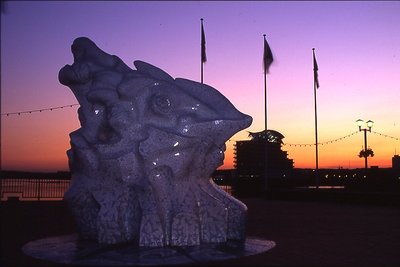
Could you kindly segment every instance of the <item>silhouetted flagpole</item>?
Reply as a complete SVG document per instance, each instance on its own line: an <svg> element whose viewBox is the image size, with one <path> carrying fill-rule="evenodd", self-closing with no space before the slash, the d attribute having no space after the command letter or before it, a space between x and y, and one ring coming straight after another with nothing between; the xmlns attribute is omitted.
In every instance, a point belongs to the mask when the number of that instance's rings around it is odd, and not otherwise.
<svg viewBox="0 0 400 267"><path fill-rule="evenodd" d="M203 66L206 61L207 61L206 54L206 48L205 44L206 42L205 40L205 36L203 24L203 18L201 18L201 83L203 83Z"/></svg>
<svg viewBox="0 0 400 267"><path fill-rule="evenodd" d="M314 97L315 117L315 145L316 149L315 154L316 152L315 166L316 164L315 170L316 188L319 188L319 184L318 169L319 169L318 162L318 127L317 120L317 99L316 94L319 87L318 74L318 67L315 55L315 48L312 49L313 53L313 71L314 77L313 81Z"/></svg>
<svg viewBox="0 0 400 267"><path fill-rule="evenodd" d="M264 34L264 48L263 59L264 79L264 100L265 124L265 131L267 131L267 105L267 75L269 72L269 68L273 61L273 57L272 52L270 48L266 39L266 34Z"/></svg>
<svg viewBox="0 0 400 267"><path fill-rule="evenodd" d="M265 135L267 138L267 129L268 131L267 124L267 75L269 72L269 68L273 61L273 57L272 52L270 48L266 39L266 34L264 34L264 49L263 58L264 80L264 102L265 122L264 120L265 126ZM268 144L268 140L269 139L265 140L265 155L264 184L264 189L268 189L268 148L267 150Z"/></svg>

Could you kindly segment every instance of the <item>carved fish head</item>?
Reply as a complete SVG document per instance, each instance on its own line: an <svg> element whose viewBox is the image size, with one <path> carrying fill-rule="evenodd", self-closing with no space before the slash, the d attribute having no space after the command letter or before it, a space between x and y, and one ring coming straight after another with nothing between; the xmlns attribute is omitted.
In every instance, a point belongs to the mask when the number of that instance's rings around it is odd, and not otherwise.
<svg viewBox="0 0 400 267"><path fill-rule="evenodd" d="M217 90L207 85L180 78L174 79L161 70L147 63L140 61L135 61L137 72L142 77L133 77L119 86L118 91L122 99L134 101L135 112L138 116L138 120L145 125L146 130L149 134L149 138L140 143L140 150L146 161L154 165L167 164L177 167L172 169L184 171L193 163L193 158L187 155L191 153L202 160L213 160L212 171L223 163L225 143L229 138L239 131L250 126L253 118L242 113L235 108L230 101Z"/></svg>
<svg viewBox="0 0 400 267"><path fill-rule="evenodd" d="M135 78L119 86L118 91L122 99L135 102L133 105L137 114L139 119L146 125L157 128L164 131L185 137L200 138L204 140L211 140L218 145L223 145L232 135L241 130L248 127L252 121L251 117L240 112L235 108L229 100L218 91L212 87L207 85L181 78L173 79L168 76L157 74L163 71L147 63L139 61L134 61L138 72L146 78Z"/></svg>

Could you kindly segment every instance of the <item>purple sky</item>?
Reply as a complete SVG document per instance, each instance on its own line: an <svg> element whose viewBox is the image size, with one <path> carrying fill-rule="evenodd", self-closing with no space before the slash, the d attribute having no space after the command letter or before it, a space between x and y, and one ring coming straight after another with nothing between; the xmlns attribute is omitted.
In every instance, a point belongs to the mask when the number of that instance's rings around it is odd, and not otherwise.
<svg viewBox="0 0 400 267"><path fill-rule="evenodd" d="M218 89L241 111L252 116L254 121L249 131L263 131L264 116L262 56L264 32L275 57L268 79L268 118L269 128L277 130L285 136L284 142L290 144L312 144L314 140L314 114L312 80L312 50L315 46L319 70L320 87L318 94L319 135L322 142L344 136L357 130L354 121L359 118L376 121L373 130L398 138L400 134L400 30L400 2L394 1L320 1L301 2L269 1L186 1L167 2L113 1L28 1L6 3L6 13L1 13L1 113L20 111L72 104L77 102L68 88L59 84L57 77L60 67L73 62L70 46L76 37L88 36L103 50L119 57L129 66L133 67L132 61L139 59L158 66L173 76L200 81L200 18L204 18L208 61L205 65L204 82ZM69 147L68 133L80 127L74 107L60 111L18 116L2 116L1 143L2 167L48 169L67 168L65 152ZM362 145L362 135L356 135L348 140L321 151L321 167L362 167L363 161L356 156ZM376 155L371 164L387 167L395 151L400 151L399 140L372 135L369 142ZM295 167L313 167L313 148L294 148L287 145L283 147L295 161ZM246 130L234 136L232 140L247 138ZM227 158L231 155L233 142L228 142ZM39 150L43 160L37 155Z"/></svg>

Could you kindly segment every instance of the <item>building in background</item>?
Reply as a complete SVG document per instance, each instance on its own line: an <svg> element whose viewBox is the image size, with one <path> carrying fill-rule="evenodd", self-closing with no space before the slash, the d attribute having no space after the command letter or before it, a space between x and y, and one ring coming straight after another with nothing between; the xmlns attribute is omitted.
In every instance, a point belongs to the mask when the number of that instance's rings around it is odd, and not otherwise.
<svg viewBox="0 0 400 267"><path fill-rule="evenodd" d="M235 158L234 162L237 174L237 187L235 190L237 194L242 196L251 195L258 195L263 193L267 188L276 186L277 184L281 184L287 175L293 168L294 164L293 160L288 158L287 152L282 150L283 138L285 137L280 133L273 130L269 130L253 133L248 133L252 140L237 141L234 148Z"/></svg>
<svg viewBox="0 0 400 267"><path fill-rule="evenodd" d="M400 174L400 156L398 155L394 155L392 158L392 168L395 173Z"/></svg>

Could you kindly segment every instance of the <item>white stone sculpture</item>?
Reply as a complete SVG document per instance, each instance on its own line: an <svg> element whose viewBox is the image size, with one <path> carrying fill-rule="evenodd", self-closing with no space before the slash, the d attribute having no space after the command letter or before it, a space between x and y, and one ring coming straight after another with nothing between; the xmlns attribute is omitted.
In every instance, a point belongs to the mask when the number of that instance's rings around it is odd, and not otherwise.
<svg viewBox="0 0 400 267"><path fill-rule="evenodd" d="M136 242L138 246L160 247L165 246L190 246L208 243L222 243L230 240L245 241L246 206L219 188L210 177L214 170L223 163L225 143L232 135L250 125L253 118L240 112L217 90L204 84L180 78L174 79L161 69L141 61L133 62L137 70L132 70L117 57L103 52L89 38L81 37L73 42L72 49L74 64L63 67L59 73L59 81L70 88L81 106L78 111L81 127L70 134L71 148L67 153L73 182L64 197L74 216L82 238L95 240L100 243L109 244Z"/></svg>

